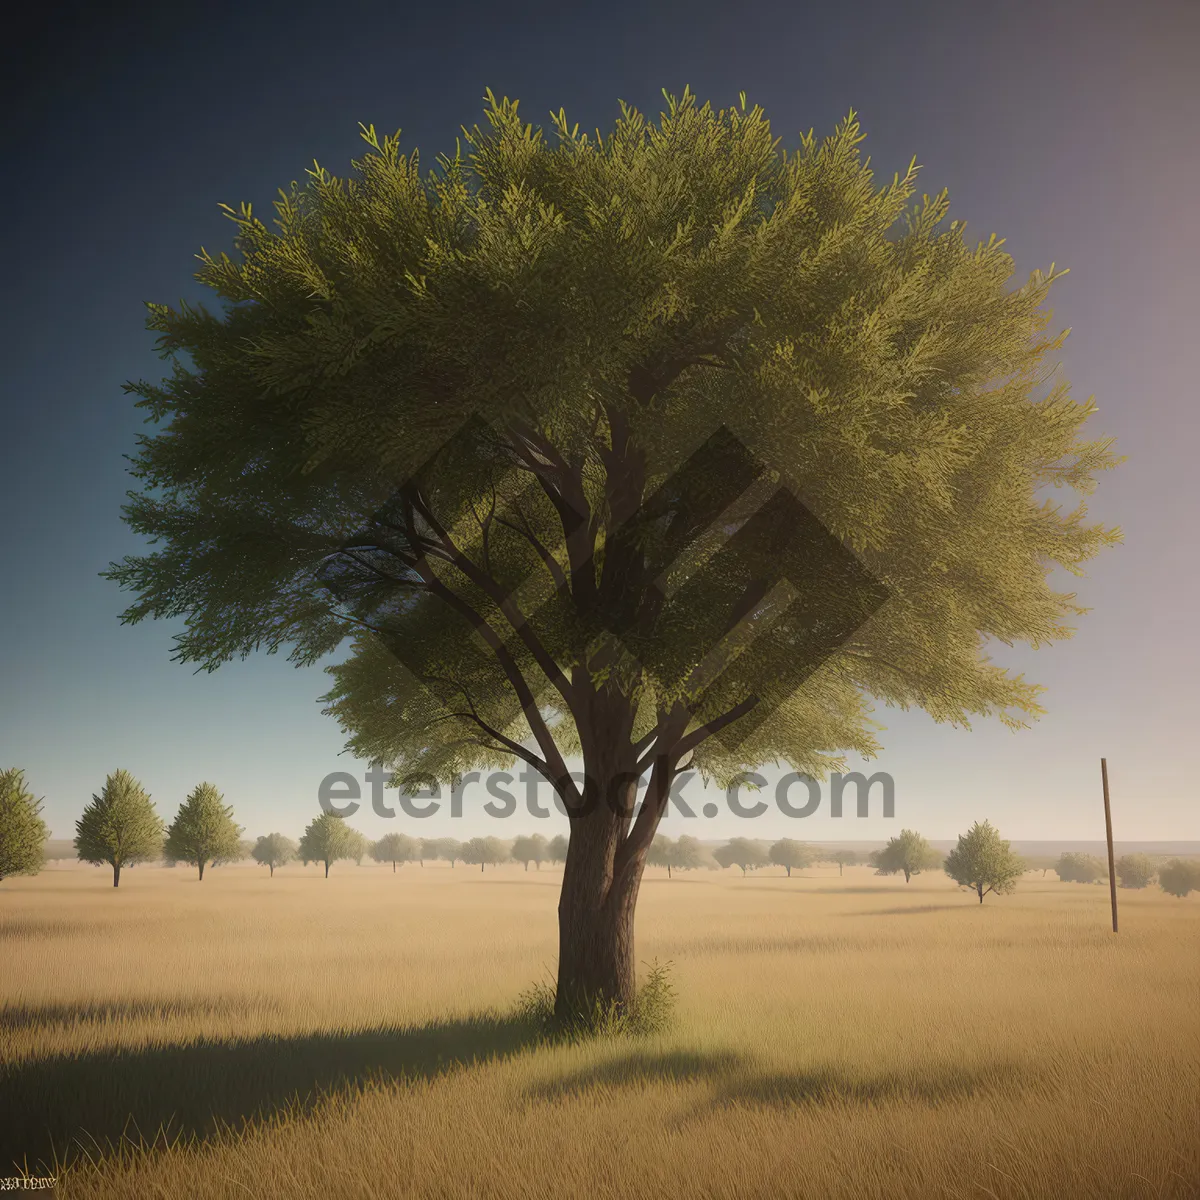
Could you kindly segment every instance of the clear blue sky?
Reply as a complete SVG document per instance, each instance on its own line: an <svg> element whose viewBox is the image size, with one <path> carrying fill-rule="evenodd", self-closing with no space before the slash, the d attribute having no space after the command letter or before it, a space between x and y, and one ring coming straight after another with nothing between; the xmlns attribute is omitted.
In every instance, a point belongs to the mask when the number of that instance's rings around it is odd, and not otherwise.
<svg viewBox="0 0 1200 1200"><path fill-rule="evenodd" d="M1006 236L1020 276L1054 262L1072 272L1055 290L1055 324L1074 327L1062 359L1077 396L1097 395L1096 431L1114 435L1130 462L1104 480L1091 512L1124 528L1127 544L1099 559L1078 590L1093 610L1071 642L1002 659L1047 686L1048 717L1024 734L982 723L971 733L938 727L922 715L883 711L885 754L873 765L896 778L896 820L842 818L671 821L671 832L824 838L879 838L902 824L942 839L987 816L1013 839L1102 837L1098 757L1110 759L1117 839L1200 838L1195 758L1196 603L1198 246L1193 233L1200 185L1200 4L1032 1L732 6L691 4L515 5L158 6L130 18L60 12L4 49L3 144L6 181L4 367L0 409L3 586L0 590L0 765L24 766L56 836L64 837L108 772L121 765L140 777L166 815L200 779L217 782L251 835L277 828L296 834L316 811L317 782L332 770L363 770L341 752L344 736L315 700L329 685L319 668L296 670L281 656L229 664L210 676L170 661L172 626L158 622L123 628L116 616L132 599L96 573L141 545L119 518L140 419L121 383L166 372L143 325L142 301L202 300L193 254L231 248L233 228L217 207L249 200L262 212L314 159L339 176L362 151L357 122L403 131L403 148L420 147L425 168L482 114L484 88L519 98L525 118L543 123L560 105L585 128L610 126L622 99L657 115L663 87L729 106L744 88L790 148L810 126L825 135L853 106L860 114L874 168L887 179L917 154L925 192L949 187L953 213L974 237ZM467 836L484 822L433 819L418 832ZM517 817L487 829L505 835L552 824ZM372 837L399 823L355 818Z"/></svg>

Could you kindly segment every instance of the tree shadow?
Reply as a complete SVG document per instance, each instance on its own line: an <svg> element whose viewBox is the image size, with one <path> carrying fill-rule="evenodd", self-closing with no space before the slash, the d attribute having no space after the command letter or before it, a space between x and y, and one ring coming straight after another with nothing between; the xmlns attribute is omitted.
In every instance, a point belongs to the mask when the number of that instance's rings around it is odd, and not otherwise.
<svg viewBox="0 0 1200 1200"><path fill-rule="evenodd" d="M883 915L897 915L918 914L949 911L970 911L970 905L960 904L941 904L919 905L843 913L839 915L850 917L869 917Z"/></svg>
<svg viewBox="0 0 1200 1200"><path fill-rule="evenodd" d="M651 1082L681 1083L696 1080L709 1081L729 1075L745 1064L743 1057L731 1051L696 1052L683 1050L655 1051L639 1051L599 1063L577 1072L533 1087L527 1092L532 1098L549 1101L580 1095L599 1089L628 1087Z"/></svg>
<svg viewBox="0 0 1200 1200"><path fill-rule="evenodd" d="M977 1067L948 1063L918 1065L906 1071L890 1071L864 1075L829 1066L793 1072L759 1072L747 1058L730 1051L699 1053L679 1051L639 1052L604 1062L529 1090L530 1098L551 1101L604 1089L637 1087L654 1082L680 1083L698 1081L712 1085L710 1097L691 1112L693 1116L724 1106L787 1108L807 1106L867 1106L889 1101L930 1106L959 1102L972 1096L1028 1084L1027 1073L1012 1063L1003 1062Z"/></svg>
<svg viewBox="0 0 1200 1200"><path fill-rule="evenodd" d="M206 1039L180 1046L90 1051L73 1056L0 1065L0 1091L7 1109L0 1131L0 1174L9 1174L8 1163L28 1169L70 1162L83 1152L114 1153L122 1144L165 1145L179 1136L207 1140L222 1129L236 1130L281 1111L311 1112L333 1089L376 1081L429 1079L470 1064L505 1059L539 1043L539 1030L526 1019L485 1014L470 1018L435 1022L423 1026L224 1041Z"/></svg>
<svg viewBox="0 0 1200 1200"><path fill-rule="evenodd" d="M196 1001L179 997L159 1000L80 1001L73 1003L19 1004L0 1007L0 1030L34 1029L50 1025L100 1024L147 1020L163 1023L174 1018L225 1017L247 1011L251 1005L241 1001L217 998Z"/></svg>

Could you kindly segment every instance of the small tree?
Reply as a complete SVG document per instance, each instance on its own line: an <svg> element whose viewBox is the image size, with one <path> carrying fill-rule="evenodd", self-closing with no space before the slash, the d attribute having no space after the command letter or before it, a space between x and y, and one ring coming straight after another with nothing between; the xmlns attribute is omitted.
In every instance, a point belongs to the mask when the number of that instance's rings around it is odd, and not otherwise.
<svg viewBox="0 0 1200 1200"><path fill-rule="evenodd" d="M1088 854L1076 852L1068 852L1060 855L1054 868L1061 882L1095 883L1107 878L1107 867L1101 860Z"/></svg>
<svg viewBox="0 0 1200 1200"><path fill-rule="evenodd" d="M203 782L198 785L181 805L175 819L167 830L164 855L168 862L184 862L197 867L202 882L206 865L237 861L242 855L241 834L244 830L234 822L232 806L224 806L222 795L212 783Z"/></svg>
<svg viewBox="0 0 1200 1200"><path fill-rule="evenodd" d="M769 864L768 854L760 842L744 838L735 838L713 852L714 857L721 867L740 866L745 876L748 871Z"/></svg>
<svg viewBox="0 0 1200 1200"><path fill-rule="evenodd" d="M840 849L835 851L830 856L828 860L839 865L839 876L844 875L844 866L856 864L859 857L856 851Z"/></svg>
<svg viewBox="0 0 1200 1200"><path fill-rule="evenodd" d="M877 869L877 873L887 875L903 872L907 884L913 875L918 874L923 870L935 868L942 864L942 855L928 843L924 837L912 830L902 830L899 836L891 838L883 849L873 853L870 860Z"/></svg>
<svg viewBox="0 0 1200 1200"><path fill-rule="evenodd" d="M457 861L463 860L463 844L456 839L447 837L435 840L437 858L449 862L452 869Z"/></svg>
<svg viewBox="0 0 1200 1200"><path fill-rule="evenodd" d="M548 861L555 864L565 864L567 856L568 844L568 838L561 834L551 838L548 847Z"/></svg>
<svg viewBox="0 0 1200 1200"><path fill-rule="evenodd" d="M508 860L510 856L508 848L501 840L494 837L475 837L463 844L460 856L466 865L480 865L482 873L486 865L495 865Z"/></svg>
<svg viewBox="0 0 1200 1200"><path fill-rule="evenodd" d="M977 892L981 904L986 893L1007 894L1014 890L1018 878L1025 870L1023 861L1011 851L1010 842L1001 839L997 830L986 821L981 824L976 822L966 834L960 835L956 846L945 859L944 870L954 881Z"/></svg>
<svg viewBox="0 0 1200 1200"><path fill-rule="evenodd" d="M793 868L801 869L812 864L815 860L815 853L810 847L792 839L781 839L770 847L768 855L770 863L784 867L789 878Z"/></svg>
<svg viewBox="0 0 1200 1200"><path fill-rule="evenodd" d="M1200 890L1200 861L1175 858L1162 866L1158 872L1158 882L1163 891L1180 898L1186 897L1192 890Z"/></svg>
<svg viewBox="0 0 1200 1200"><path fill-rule="evenodd" d="M373 859L381 863L391 863L394 874L398 865L414 860L421 851L421 847L415 839L398 832L394 832L386 835L371 845L370 852Z"/></svg>
<svg viewBox="0 0 1200 1200"><path fill-rule="evenodd" d="M648 853L647 862L651 865L665 867L668 871L668 878L671 878L671 872L675 862L676 843L666 835L658 834L654 838Z"/></svg>
<svg viewBox="0 0 1200 1200"><path fill-rule="evenodd" d="M510 857L515 861L523 863L526 871L530 862L534 862L538 870L543 861L547 861L548 846L545 838L539 834L520 836L514 840Z"/></svg>
<svg viewBox="0 0 1200 1200"><path fill-rule="evenodd" d="M118 887L122 867L156 859L162 854L164 826L148 795L137 780L126 770L118 770L109 775L100 796L95 795L76 824L75 848L79 860L97 865L110 864L113 869L113 886Z"/></svg>
<svg viewBox="0 0 1200 1200"><path fill-rule="evenodd" d="M685 870L698 869L707 865L712 865L712 859L710 853L695 837L684 834L674 843L673 854L673 864L676 869Z"/></svg>
<svg viewBox="0 0 1200 1200"><path fill-rule="evenodd" d="M295 859L298 854L298 848L295 842L279 832L259 837L250 853L250 857L259 864L268 866L272 877L275 868Z"/></svg>
<svg viewBox="0 0 1200 1200"><path fill-rule="evenodd" d="M23 770L12 768L0 773L0 879L13 875L39 873L44 860L44 844L49 835L49 830L41 817L42 801L35 798L25 783Z"/></svg>
<svg viewBox="0 0 1200 1200"><path fill-rule="evenodd" d="M1116 860L1115 867L1120 886L1124 888L1139 889L1147 887L1154 879L1157 873L1157 868L1153 859L1145 853L1134 853L1121 856Z"/></svg>
<svg viewBox="0 0 1200 1200"><path fill-rule="evenodd" d="M305 862L319 862L324 864L326 879L332 862L351 857L354 847L352 835L355 831L347 827L343 818L332 813L322 813L309 824L300 840L298 851Z"/></svg>

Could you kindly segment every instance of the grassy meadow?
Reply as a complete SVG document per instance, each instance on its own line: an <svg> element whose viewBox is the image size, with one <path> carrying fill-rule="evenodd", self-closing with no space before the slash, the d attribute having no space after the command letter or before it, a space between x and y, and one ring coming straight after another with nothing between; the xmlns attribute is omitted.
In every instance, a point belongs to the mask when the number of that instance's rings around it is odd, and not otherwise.
<svg viewBox="0 0 1200 1200"><path fill-rule="evenodd" d="M337 865L327 881L318 867L218 867L199 884L192 869L143 866L126 872L117 891L104 870L65 864L0 885L0 1158L58 1178L57 1195L96 1197L394 1196L473 1197L631 1196L972 1198L1200 1196L1200 898L1122 890L1122 933L1108 930L1108 889L1025 876L1014 895L978 901L936 872L905 882L860 868L756 872L647 872L638 909L638 959L670 961L680 1001L672 1031L650 1038L545 1045L512 1013L519 993L553 969L559 869Z"/></svg>

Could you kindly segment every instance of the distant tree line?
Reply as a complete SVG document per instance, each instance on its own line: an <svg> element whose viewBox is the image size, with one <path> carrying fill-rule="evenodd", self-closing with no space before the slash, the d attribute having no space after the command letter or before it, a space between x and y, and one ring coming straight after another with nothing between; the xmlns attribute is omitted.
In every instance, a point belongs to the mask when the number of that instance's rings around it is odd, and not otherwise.
<svg viewBox="0 0 1200 1200"><path fill-rule="evenodd" d="M76 822L74 852L81 861L111 867L116 888L124 868L151 861L193 865L202 881L207 867L250 858L271 872L293 861L322 864L327 878L333 862L372 859L397 871L403 864L435 861L485 868L512 861L528 867L566 863L567 836L521 835L509 842L493 837L420 839L395 831L373 842L338 816L324 812L310 822L298 842L275 831L248 842L215 784L202 782L185 798L169 826L159 817L146 790L127 770L112 772ZM1092 884L1108 880L1107 862L1083 852L1064 852L1056 858L1021 859L986 820L960 836L954 849L944 856L916 831L905 829L866 859L878 875L904 874L906 883L920 873L939 869L980 898L1009 893L1025 870L1054 870L1062 882ZM855 850L822 848L786 838L771 843L737 836L714 848L687 834L673 839L659 833L649 849L648 863L667 869L668 879L677 871L739 868L744 876L767 866L782 867L788 875L820 863L837 864L840 873L860 860ZM43 802L29 790L22 770L0 770L0 878L39 872L49 831L41 815ZM1157 881L1162 890L1180 898L1200 889L1200 860L1175 858L1165 862L1144 853L1127 853L1115 861L1120 887L1141 890Z"/></svg>

